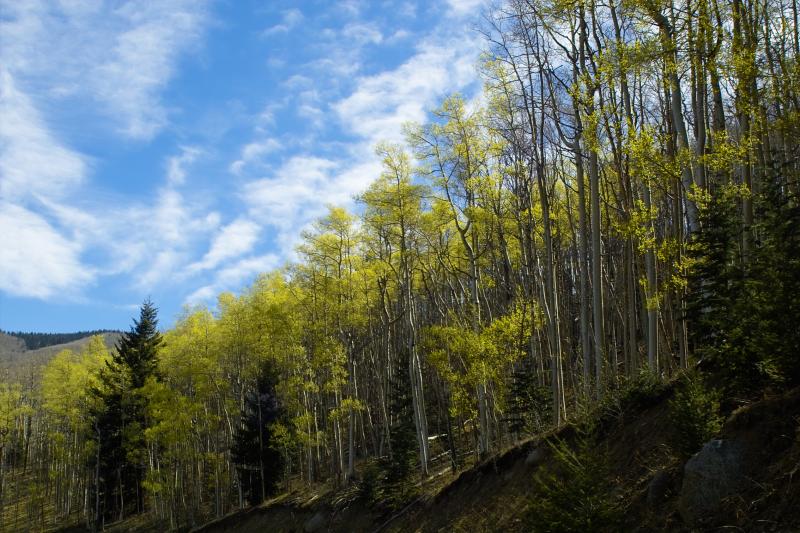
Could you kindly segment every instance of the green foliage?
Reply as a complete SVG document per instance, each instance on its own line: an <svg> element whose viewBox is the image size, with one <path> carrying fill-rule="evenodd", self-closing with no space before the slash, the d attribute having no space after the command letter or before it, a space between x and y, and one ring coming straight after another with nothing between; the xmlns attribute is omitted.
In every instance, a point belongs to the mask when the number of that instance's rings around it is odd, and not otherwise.
<svg viewBox="0 0 800 533"><path fill-rule="evenodd" d="M729 186L721 188L709 196L699 198L701 230L695 237L690 248L691 272L689 279L690 290L687 305L690 338L696 358L707 359L712 363L725 391L730 394L746 393L760 387L768 377L767 354L762 344L764 331L760 326L760 301L764 294L756 291L741 262L742 231L736 206L743 193L739 187Z"/></svg>
<svg viewBox="0 0 800 533"><path fill-rule="evenodd" d="M548 414L551 408L552 394L549 387L540 385L534 371L532 364L523 364L513 372L512 383L508 392L508 414L507 418L509 430L515 433L535 433L543 430L549 421Z"/></svg>
<svg viewBox="0 0 800 533"><path fill-rule="evenodd" d="M687 458L696 452L721 429L722 419L719 412L719 393L708 389L699 374L695 372L690 372L685 375L673 398L669 401L669 418L671 426L671 443L673 450L682 457Z"/></svg>
<svg viewBox="0 0 800 533"><path fill-rule="evenodd" d="M99 384L92 386L92 417L93 435L99 447L94 467L99 473L94 489L99 493L100 508L95 510L97 520L124 515L126 511L140 512L144 510L144 491L142 485L146 477L147 465L147 452L145 440L147 400L145 386L150 378L158 378L157 365L157 351L163 339L157 329L157 308L148 300L141 306L139 319L135 320L131 330L121 337L114 352L100 373Z"/></svg>
<svg viewBox="0 0 800 533"><path fill-rule="evenodd" d="M285 415L276 393L277 374L272 363L263 363L254 388L246 394L242 417L242 424L235 436L235 440L231 451L233 460L237 468L238 477L244 496L251 505L256 505L275 492L284 473L284 459L282 454L276 429Z"/></svg>
<svg viewBox="0 0 800 533"><path fill-rule="evenodd" d="M402 507L416 495L417 489L414 477L414 473L417 462L417 454L418 446L413 411L408 359L404 357L397 357L393 366L389 408L393 419L390 428L390 454L380 460L380 471L377 476L373 476L372 487L373 498L377 498L382 506L395 511Z"/></svg>
<svg viewBox="0 0 800 533"><path fill-rule="evenodd" d="M751 282L748 287L750 296L748 312L757 312L750 316L757 320L760 336L753 340L754 347L763 351L767 369L773 372L775 378L795 385L800 383L800 330L797 326L797 318L800 314L800 205L796 196L792 198L781 194L781 189L786 185L779 182L766 188L757 205L759 218L764 221L756 226L756 233L760 238L751 269Z"/></svg>
<svg viewBox="0 0 800 533"><path fill-rule="evenodd" d="M528 514L528 523L533 531L545 533L562 533L584 531L618 531L621 520L621 510L610 491L608 458L605 451L601 449L590 434L579 432L572 444L560 439L549 442L553 457L552 465L538 472L535 479L536 488Z"/></svg>
<svg viewBox="0 0 800 533"><path fill-rule="evenodd" d="M635 377L627 381L618 393L620 405L627 406L646 407L652 404L662 393L665 390L666 386L662 378L648 369L642 369Z"/></svg>
<svg viewBox="0 0 800 533"><path fill-rule="evenodd" d="M800 215L797 207L783 195L770 188L754 198L761 222L752 227L753 243L747 257L743 257L742 241L744 237L737 206L738 202L750 193L734 186L726 186L699 201L702 227L690 247L691 269L687 311L690 327L690 336L696 356L709 361L723 391L729 395L750 394L768 383L800 382L800 336L792 320L800 311Z"/></svg>

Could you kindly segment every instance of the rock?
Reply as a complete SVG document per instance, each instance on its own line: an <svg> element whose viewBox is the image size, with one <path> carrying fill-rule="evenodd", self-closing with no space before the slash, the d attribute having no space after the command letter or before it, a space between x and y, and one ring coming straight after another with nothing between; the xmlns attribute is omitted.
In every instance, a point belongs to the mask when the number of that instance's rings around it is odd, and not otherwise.
<svg viewBox="0 0 800 533"><path fill-rule="evenodd" d="M685 523L692 525L719 512L723 500L740 489L746 480L744 472L743 448L739 443L729 440L712 440L704 445L702 449L689 460L684 467L684 474L679 503L679 511Z"/></svg>
<svg viewBox="0 0 800 533"><path fill-rule="evenodd" d="M528 466L537 466L543 461L544 457L544 452L539 448L535 448L530 452L526 458L525 463Z"/></svg>
<svg viewBox="0 0 800 533"><path fill-rule="evenodd" d="M673 488L672 486L673 482L672 478L668 472L661 470L655 474L655 475L648 485L647 494L647 503L651 508L656 507L667 499Z"/></svg>
<svg viewBox="0 0 800 533"><path fill-rule="evenodd" d="M322 530L325 525L325 517L322 511L318 512L308 520L304 523L304 531L307 533L311 533Z"/></svg>

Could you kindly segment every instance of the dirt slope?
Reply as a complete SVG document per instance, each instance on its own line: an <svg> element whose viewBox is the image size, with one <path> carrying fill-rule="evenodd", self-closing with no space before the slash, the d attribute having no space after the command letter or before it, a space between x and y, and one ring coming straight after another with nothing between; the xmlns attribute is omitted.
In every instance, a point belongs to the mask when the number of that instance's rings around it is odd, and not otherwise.
<svg viewBox="0 0 800 533"><path fill-rule="evenodd" d="M729 416L718 437L739 442L746 452L746 475L748 482L739 492L726 499L718 513L691 529L684 523L678 510L684 464L674 457L667 445L669 430L667 402L673 391L669 387L657 396L626 406L606 410L600 421L602 438L610 456L612 493L625 510L624 531L684 531L729 529L751 531L800 531L800 420L800 388L768 397L736 411ZM383 515L370 508L359 498L326 493L310 498L286 496L261 506L233 514L197 529L204 532L247 531L419 531L423 532L530 531L525 522L525 513L535 495L533 480L537 468L549 468L550 449L539 440L530 440L462 473L432 496L417 501L394 517ZM558 436L569 441L573 429L563 428Z"/></svg>

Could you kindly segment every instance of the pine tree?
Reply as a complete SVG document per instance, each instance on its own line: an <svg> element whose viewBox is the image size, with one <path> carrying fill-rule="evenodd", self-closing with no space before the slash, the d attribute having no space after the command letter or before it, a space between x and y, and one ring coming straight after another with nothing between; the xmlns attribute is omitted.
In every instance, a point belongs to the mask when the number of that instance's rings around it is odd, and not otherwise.
<svg viewBox="0 0 800 533"><path fill-rule="evenodd" d="M713 195L701 209L700 217L701 229L695 236L690 249L690 254L695 264L689 280L690 293L687 305L687 313L691 323L690 338L694 345L694 351L698 358L713 356L725 340L725 334L728 326L726 315L732 307L735 299L735 292L740 276L737 260L737 217L735 206L730 196L721 192Z"/></svg>
<svg viewBox="0 0 800 533"><path fill-rule="evenodd" d="M277 446L275 428L284 416L284 410L279 404L276 391L277 375L272 365L268 363L263 363L256 381L256 385L245 397L241 426L236 434L232 452L233 461L236 465L243 495L251 505L256 505L275 492L283 473L284 459Z"/></svg>
<svg viewBox="0 0 800 533"><path fill-rule="evenodd" d="M751 292L758 292L761 298L747 298L757 312L763 338L757 343L778 376L790 384L800 383L800 329L796 327L796 317L800 316L800 206L797 199L785 193L788 189L785 185L779 183L766 186L758 204L759 218L764 221L756 229L760 239L751 270L754 281L750 284Z"/></svg>
<svg viewBox="0 0 800 533"><path fill-rule="evenodd" d="M690 293L687 302L687 311L690 327L689 334L694 354L712 367L724 390L730 394L745 394L757 388L763 383L767 373L763 364L763 349L759 346L763 339L763 330L759 324L760 311L758 303L763 295L753 284L753 271L745 269L741 255L742 229L736 207L738 191L735 187L723 187L713 193L707 204L701 207L700 214L701 229L696 235L691 247L691 256L695 263L689 282Z"/></svg>
<svg viewBox="0 0 800 533"><path fill-rule="evenodd" d="M124 517L127 511L140 512L144 511L144 490L142 486L147 466L147 452L144 433L147 426L146 415L146 398L141 390L150 377L158 378L157 355L162 338L157 328L157 309L148 299L141 307L139 320L135 320L129 332L123 334L106 366L100 373L100 386L92 391L99 400L97 409L93 414L94 429L98 450L94 465L95 477L95 511L97 521Z"/></svg>
<svg viewBox="0 0 800 533"><path fill-rule="evenodd" d="M548 419L546 413L550 408L552 401L549 389L539 384L532 364L527 361L513 372L513 380L509 389L508 400L508 426L510 431L518 435L525 433L535 433L541 430Z"/></svg>
<svg viewBox="0 0 800 533"><path fill-rule="evenodd" d="M401 355L396 358L393 370L389 405L392 421L389 432L390 455L382 461L383 479L383 503L393 509L398 508L412 497L414 493L413 474L416 468L416 463L418 447L415 427L409 370L408 358Z"/></svg>
<svg viewBox="0 0 800 533"><path fill-rule="evenodd" d="M590 429L578 427L573 442L567 442L558 438L548 441L553 455L548 467L538 470L534 479L536 490L527 513L530 529L537 532L560 533L583 531L620 531L622 514L617 501L610 490L610 479L609 460L607 450L599 446L596 435Z"/></svg>

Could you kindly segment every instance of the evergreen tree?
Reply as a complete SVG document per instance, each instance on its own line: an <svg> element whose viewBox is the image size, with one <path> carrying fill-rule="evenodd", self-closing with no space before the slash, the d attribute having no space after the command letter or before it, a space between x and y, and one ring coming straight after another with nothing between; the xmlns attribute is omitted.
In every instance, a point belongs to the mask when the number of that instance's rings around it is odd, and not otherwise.
<svg viewBox="0 0 800 533"><path fill-rule="evenodd" d="M620 531L622 514L618 503L609 489L610 470L608 452L597 444L597 436L585 428L576 428L577 432L573 443L556 438L548 442L553 456L548 467L538 470L534 479L537 490L528 510L529 525L532 531L558 533L585 531L599 532L604 531Z"/></svg>
<svg viewBox="0 0 800 533"><path fill-rule="evenodd" d="M414 492L413 472L415 472L418 447L415 427L408 359L399 355L395 360L392 378L389 407L392 418L392 423L390 427L390 455L382 461L383 479L383 485L382 496L384 504L391 508L398 508L413 496Z"/></svg>
<svg viewBox="0 0 800 533"><path fill-rule="evenodd" d="M276 425L284 416L284 410L279 404L276 391L277 375L272 364L263 363L257 378L255 388L249 391L245 398L241 426L236 434L232 452L233 461L236 465L243 495L251 506L258 504L275 492L283 473L284 460L276 442Z"/></svg>
<svg viewBox="0 0 800 533"><path fill-rule="evenodd" d="M158 378L157 365L157 355L162 339L157 329L157 309L148 299L141 307L139 320L135 320L129 332L123 334L105 368L100 372L100 386L92 391L99 400L98 407L93 414L95 435L98 451L95 461L95 510L97 521L124 517L126 511L139 512L144 511L144 490L142 486L147 466L147 452L144 434L147 424L145 413L146 401L142 389L149 378Z"/></svg>
<svg viewBox="0 0 800 533"><path fill-rule="evenodd" d="M690 336L696 357L709 360L723 389L730 394L747 394L760 388L764 383L783 380L794 382L800 380L800 359L797 355L800 344L800 336L791 322L800 309L800 211L778 187L769 187L755 198L761 222L753 227L754 246L745 262L740 255L742 231L736 206L737 188L725 187L715 192L700 213L702 228L697 234L691 248L695 265L689 281L690 291L687 308L690 327Z"/></svg>
<svg viewBox="0 0 800 533"><path fill-rule="evenodd" d="M800 383L800 328L796 328L796 320L800 313L800 206L797 199L785 193L789 188L778 182L765 188L758 204L760 219L764 221L756 228L760 238L759 247L754 255L752 274L751 293L759 293L759 298L748 298L752 311L756 311L762 337L756 345L762 350L778 376L790 384Z"/></svg>
<svg viewBox="0 0 800 533"><path fill-rule="evenodd" d="M687 303L687 313L690 325L689 336L695 356L711 365L723 388L730 394L746 393L760 386L766 377L763 361L763 351L758 345L763 339L763 331L758 325L759 312L757 302L763 294L753 290L752 273L745 270L741 256L742 228L737 210L737 197L739 190L734 187L725 187L713 192L707 203L700 208L701 229L696 235L689 251L695 265L689 280L689 295Z"/></svg>
<svg viewBox="0 0 800 533"><path fill-rule="evenodd" d="M512 383L509 389L508 400L508 426L510 431L516 434L529 433L536 433L544 427L548 419L546 414L552 403L549 389L538 383L535 370L530 362L526 361L521 366L513 372Z"/></svg>
<svg viewBox="0 0 800 533"><path fill-rule="evenodd" d="M699 358L713 356L725 340L725 332L728 327L726 314L732 308L735 297L734 293L739 277L737 257L739 252L737 245L737 215L733 201L727 194L712 194L706 205L702 206L700 213L701 230L696 234L690 249L690 255L695 264L689 280L690 295L687 304L687 314L692 326L689 333L694 346L695 355Z"/></svg>

